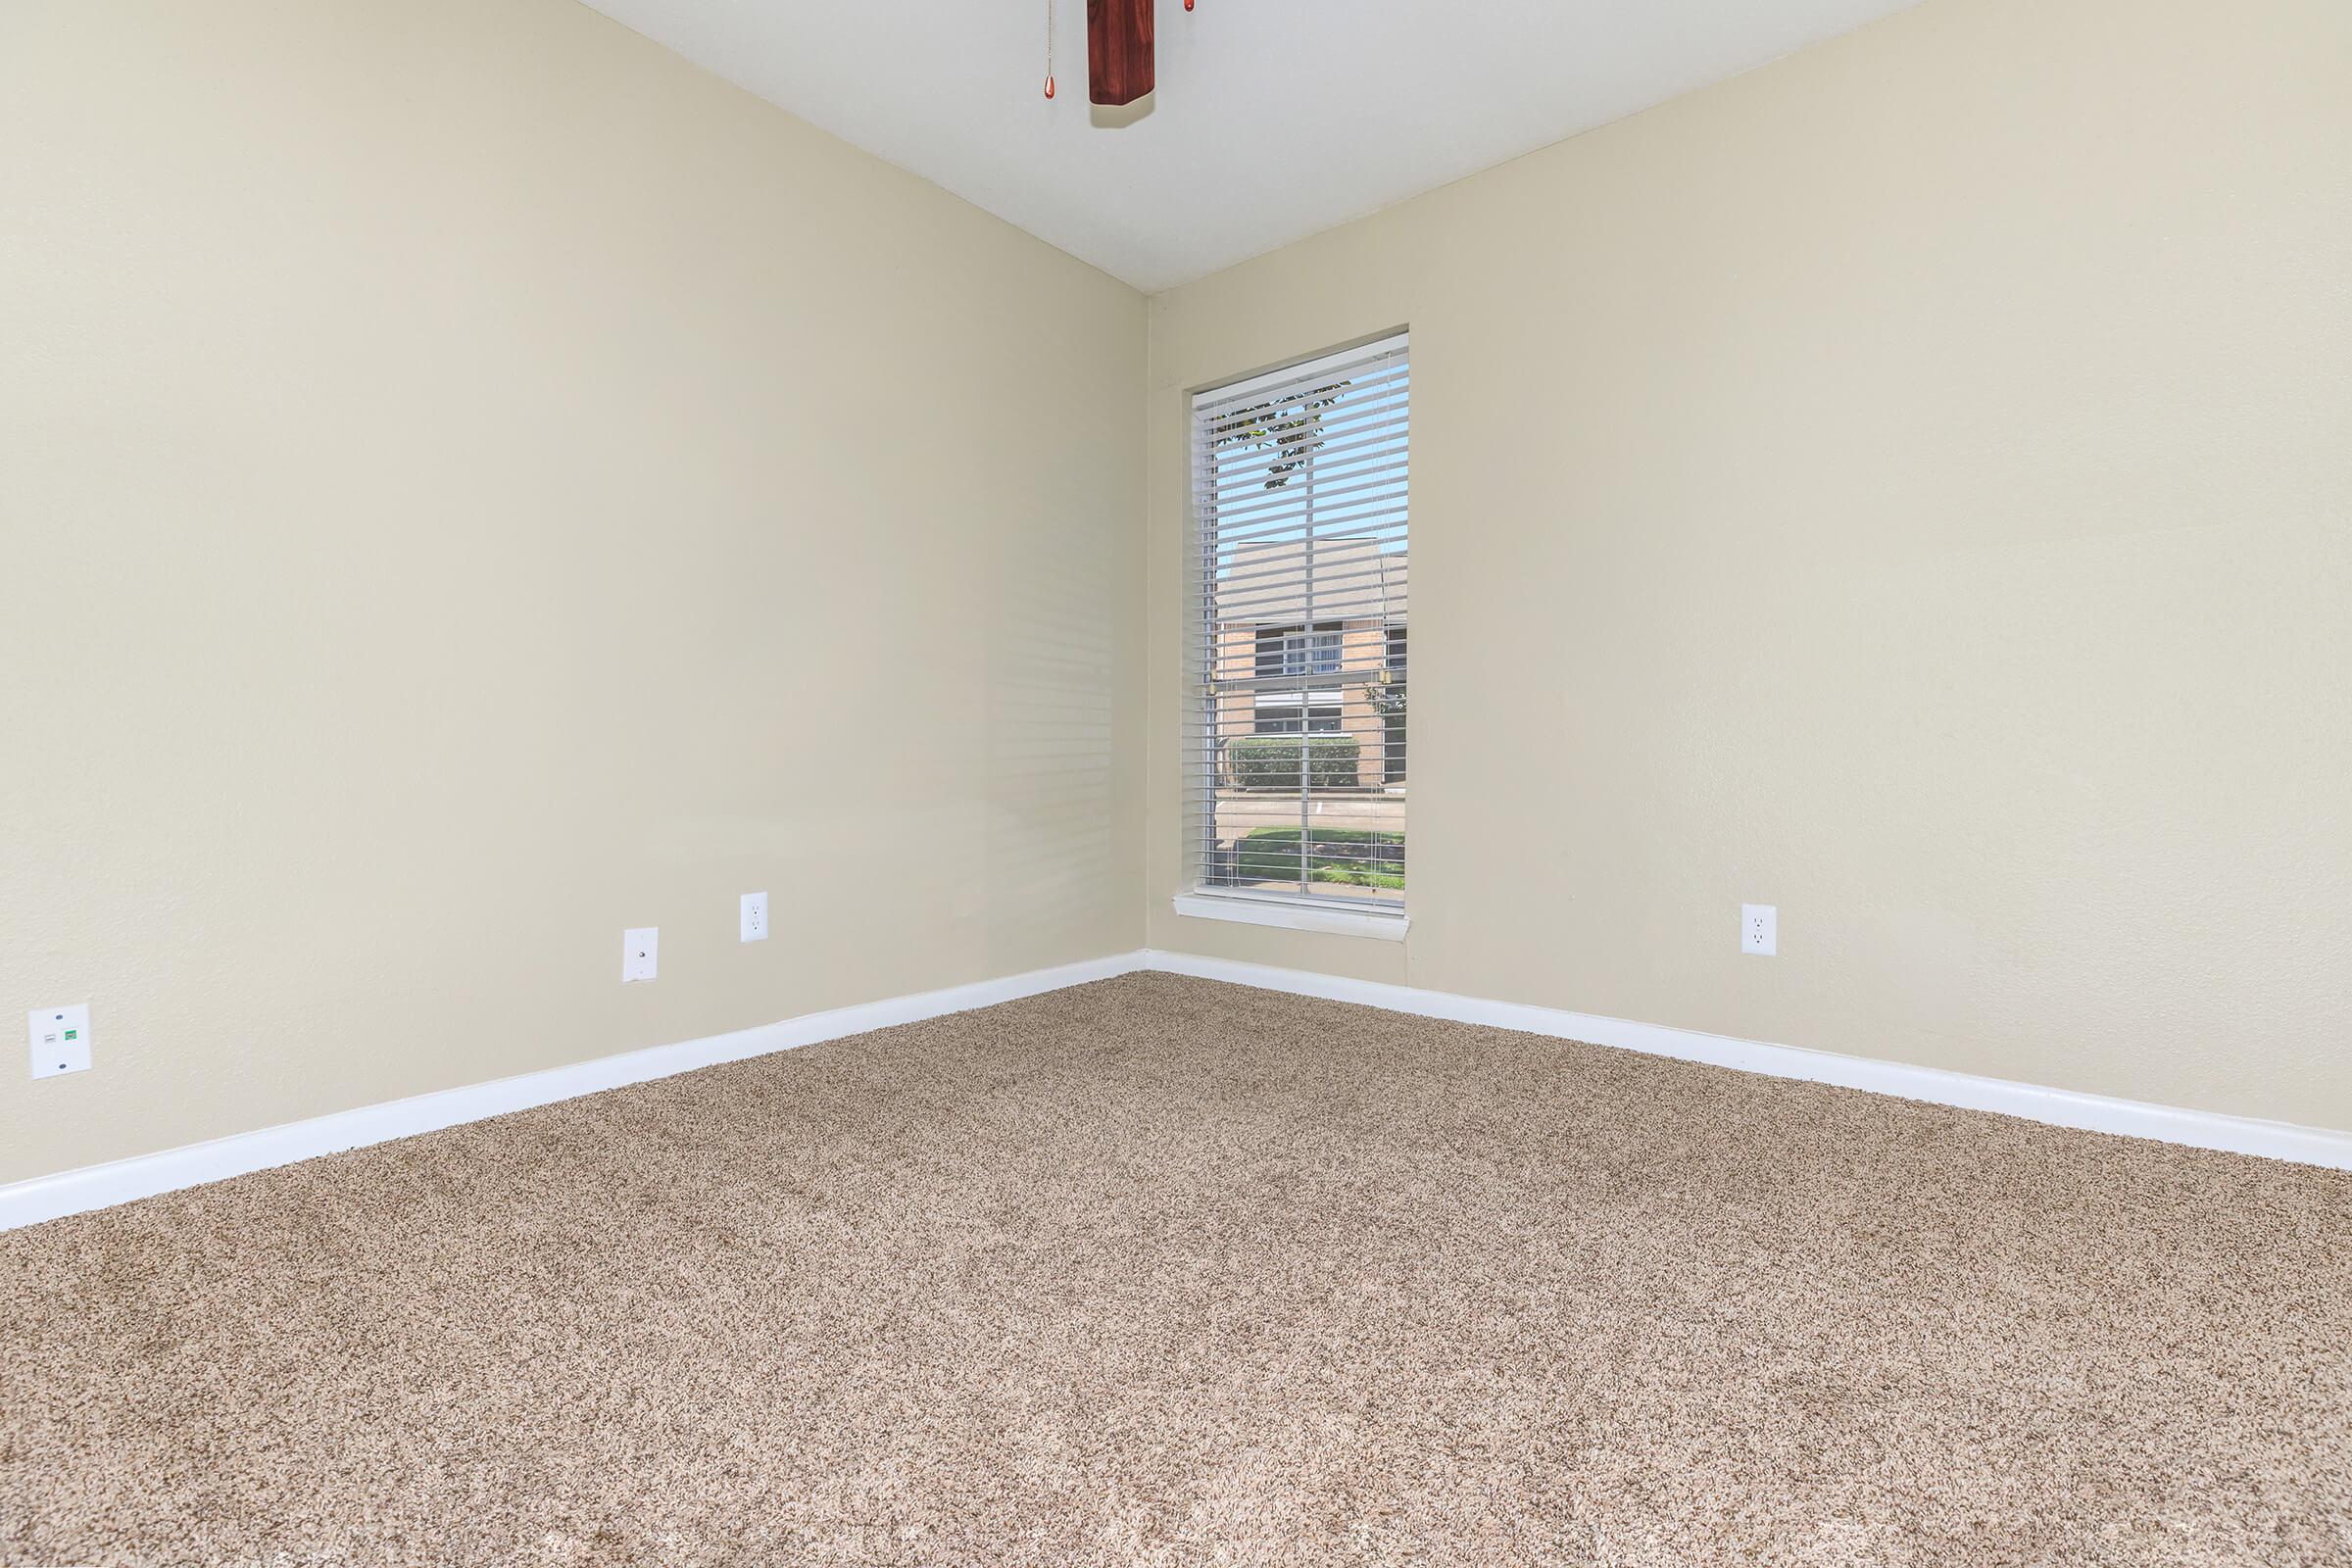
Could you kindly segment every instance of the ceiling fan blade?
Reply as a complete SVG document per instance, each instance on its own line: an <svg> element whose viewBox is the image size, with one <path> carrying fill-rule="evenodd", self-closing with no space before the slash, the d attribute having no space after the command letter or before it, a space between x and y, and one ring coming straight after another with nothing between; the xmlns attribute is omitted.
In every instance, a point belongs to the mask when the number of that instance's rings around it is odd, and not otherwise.
<svg viewBox="0 0 2352 1568"><path fill-rule="evenodd" d="M1126 105L1152 91L1154 84L1154 39L1152 0L1088 0L1088 24L1091 101L1099 105Z"/></svg>

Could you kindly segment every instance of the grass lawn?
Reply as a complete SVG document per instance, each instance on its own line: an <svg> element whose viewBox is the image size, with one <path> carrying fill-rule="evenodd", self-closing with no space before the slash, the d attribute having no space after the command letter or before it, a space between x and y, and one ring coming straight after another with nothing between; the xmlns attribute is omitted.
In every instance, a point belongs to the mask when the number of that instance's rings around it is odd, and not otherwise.
<svg viewBox="0 0 2352 1568"><path fill-rule="evenodd" d="M1401 891L1404 887L1404 833L1362 829L1316 828L1309 831L1309 879L1314 881ZM1301 829L1269 827L1252 830L1239 842L1237 871L1242 880L1296 880L1299 873Z"/></svg>

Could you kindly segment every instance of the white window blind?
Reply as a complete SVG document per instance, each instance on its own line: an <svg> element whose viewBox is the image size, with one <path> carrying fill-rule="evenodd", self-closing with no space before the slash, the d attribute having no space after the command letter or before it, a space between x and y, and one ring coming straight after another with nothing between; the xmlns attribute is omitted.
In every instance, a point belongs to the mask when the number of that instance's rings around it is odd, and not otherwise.
<svg viewBox="0 0 2352 1568"><path fill-rule="evenodd" d="M1185 803L1186 853L1199 893L1401 913L1406 878L1406 704L1409 372L1406 338L1400 335L1198 395L1193 401L1196 537L1189 628Z"/></svg>

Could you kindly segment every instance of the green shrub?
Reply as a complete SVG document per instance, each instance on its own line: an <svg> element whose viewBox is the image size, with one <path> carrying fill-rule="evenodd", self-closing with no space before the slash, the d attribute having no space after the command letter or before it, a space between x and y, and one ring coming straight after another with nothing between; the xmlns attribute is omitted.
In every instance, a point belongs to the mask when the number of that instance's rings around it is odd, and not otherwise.
<svg viewBox="0 0 2352 1568"><path fill-rule="evenodd" d="M1319 883L1332 883L1397 891L1403 890L1406 881L1401 873L1388 873L1318 864L1314 868L1310 880Z"/></svg>
<svg viewBox="0 0 2352 1568"><path fill-rule="evenodd" d="M1303 760L1308 785L1323 788L1355 788L1358 783L1359 741L1352 734L1321 734L1303 735L1238 736L1227 743L1228 763L1235 786L1245 789L1298 790Z"/></svg>

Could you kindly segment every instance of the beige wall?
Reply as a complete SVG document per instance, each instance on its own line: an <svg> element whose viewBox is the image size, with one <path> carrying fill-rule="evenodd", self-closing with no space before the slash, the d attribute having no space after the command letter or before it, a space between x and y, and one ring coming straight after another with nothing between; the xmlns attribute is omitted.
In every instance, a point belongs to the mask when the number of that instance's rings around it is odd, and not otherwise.
<svg viewBox="0 0 2352 1568"><path fill-rule="evenodd" d="M1146 900L1152 944L2327 1127L2352 1128L2352 10L2337 0L1936 0L1864 31L1155 299L1151 331L1152 698ZM1176 917L1185 390L1403 325L1414 333L1412 935L1400 946ZM1781 956L1768 962L1735 951L1740 902L1779 905Z"/></svg>
<svg viewBox="0 0 2352 1568"><path fill-rule="evenodd" d="M0 30L0 1018L54 1002L93 1003L96 1071L33 1084L14 1044L0 1072L0 1181L852 1003L1134 948L1140 940L1142 298L1118 283L729 87L567 0L165 3L8 0ZM621 930L662 928L661 980L618 984ZM737 944L737 895L771 892L774 940Z"/></svg>

